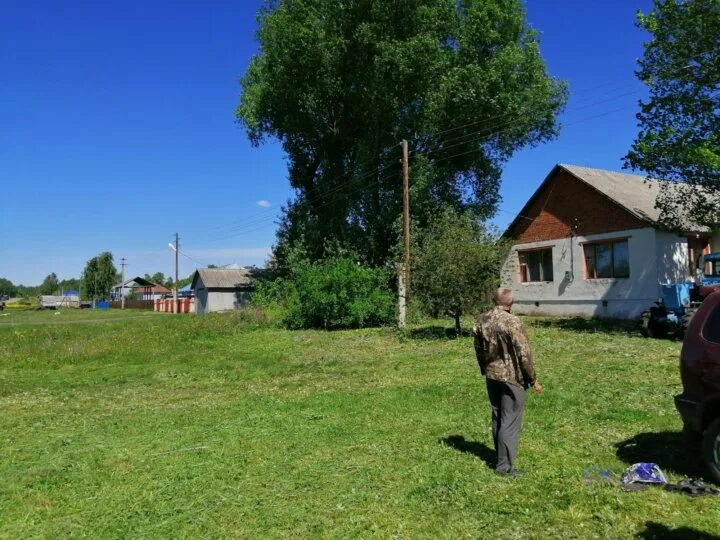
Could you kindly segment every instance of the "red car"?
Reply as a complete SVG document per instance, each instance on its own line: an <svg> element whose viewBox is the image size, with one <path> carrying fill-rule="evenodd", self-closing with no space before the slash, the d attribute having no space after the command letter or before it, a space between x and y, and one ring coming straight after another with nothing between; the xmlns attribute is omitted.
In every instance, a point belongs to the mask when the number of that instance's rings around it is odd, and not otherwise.
<svg viewBox="0 0 720 540"><path fill-rule="evenodd" d="M692 319L686 331L680 358L680 365L683 393L675 397L676 406L683 420L685 433L690 436L702 436L702 457L708 468L710 475L716 482L720 483L720 289L707 296Z"/></svg>

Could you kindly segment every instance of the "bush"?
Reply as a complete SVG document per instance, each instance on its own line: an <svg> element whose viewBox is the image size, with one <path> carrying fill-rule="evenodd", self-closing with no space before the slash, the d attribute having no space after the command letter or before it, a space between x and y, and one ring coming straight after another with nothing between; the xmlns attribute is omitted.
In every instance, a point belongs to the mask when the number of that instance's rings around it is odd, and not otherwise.
<svg viewBox="0 0 720 540"><path fill-rule="evenodd" d="M289 329L316 328L332 329L377 326L389 323L395 318L395 298L389 287L391 277L389 271L361 266L351 257L342 256L328 259L314 264L304 263L293 269L290 277L260 286L254 295L254 302L269 310L281 309L283 322Z"/></svg>

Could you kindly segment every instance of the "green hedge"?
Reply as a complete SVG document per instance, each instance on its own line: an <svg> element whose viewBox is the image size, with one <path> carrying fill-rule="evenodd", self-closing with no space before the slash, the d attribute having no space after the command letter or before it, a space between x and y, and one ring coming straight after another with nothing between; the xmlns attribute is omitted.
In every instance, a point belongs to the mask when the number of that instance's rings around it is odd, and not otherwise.
<svg viewBox="0 0 720 540"><path fill-rule="evenodd" d="M254 297L255 302L270 310L281 310L283 324L291 329L310 328L338 329L343 328L356 328L386 325L395 319L395 299L390 287L391 276L388 270L361 266L351 257L337 257L312 264L304 263L294 269L289 277L260 286Z"/></svg>

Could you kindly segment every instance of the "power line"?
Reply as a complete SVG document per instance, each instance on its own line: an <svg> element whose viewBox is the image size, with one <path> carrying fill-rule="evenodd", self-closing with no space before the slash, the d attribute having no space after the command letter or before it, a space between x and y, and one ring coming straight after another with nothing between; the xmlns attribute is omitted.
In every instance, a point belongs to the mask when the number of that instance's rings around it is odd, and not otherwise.
<svg viewBox="0 0 720 540"><path fill-rule="evenodd" d="M484 129L448 138L427 150L430 154L439 149L443 150L479 141L489 136L498 135L507 129L513 128L512 123L518 118L513 118L506 121ZM222 226L216 229L235 232L215 239L215 241L236 237L240 234L256 231L275 220L277 216L263 216L257 219L243 222L231 227ZM390 163L385 166L344 182L314 197L318 199L326 198L330 195L338 192L366 178L380 173L394 164ZM428 137L459 130L472 125L487 124L492 120L507 117L513 114L519 115L521 113L506 113L438 132L422 135L422 137ZM381 150L379 155L374 156L359 163L351 170L327 181L331 182L355 173L360 166L379 159L397 145L392 145ZM572 111L583 110L589 108L630 95L639 93L643 90L640 89L615 95L601 100L594 101L580 107L575 107ZM625 107L576 121L564 124L566 126L573 125L579 122L613 113L630 107ZM435 159L436 162L471 153L480 149L474 149L467 152L456 153L441 159ZM345 195L356 193L352 191L339 198L335 198L325 203L315 207L317 209L343 199ZM458 141L462 139L468 139L448 146L447 142ZM416 151L413 153L427 155L422 151ZM261 227L246 229L255 225L261 225ZM692 67L687 65L680 70ZM594 87L609 86L607 84ZM389 177L383 177L381 181Z"/></svg>
<svg viewBox="0 0 720 540"><path fill-rule="evenodd" d="M275 220L275 216L271 216L248 225L258 225L260 226L249 228L240 228L232 233L212 240L213 243L219 241L225 240L260 230ZM363 185L358 189L352 190L337 197L332 198L315 207L315 209L320 209L343 200L347 196L352 195L369 187L388 179L395 174L391 174L380 178L373 182ZM635 105L618 108L595 115L580 119L576 121L564 124L566 126L574 125L580 123L596 118L609 115L622 110L626 110L634 107ZM430 158L432 162L436 163L440 162L479 151L478 147L471 150L457 153L447 156L435 158ZM336 192L367 177L369 175L363 175L355 179L333 189L326 193ZM477 141L497 135L503 131L513 127L500 125L500 129L477 138ZM390 164L384 168L387 168L393 164ZM483 132L479 130L478 134ZM372 174L376 174L374 170ZM532 219L524 216L527 219Z"/></svg>

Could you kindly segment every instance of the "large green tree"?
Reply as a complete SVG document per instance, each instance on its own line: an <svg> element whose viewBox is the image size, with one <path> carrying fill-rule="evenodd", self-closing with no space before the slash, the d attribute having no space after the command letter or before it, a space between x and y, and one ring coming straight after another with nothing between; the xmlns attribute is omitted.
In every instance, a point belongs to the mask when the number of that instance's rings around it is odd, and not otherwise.
<svg viewBox="0 0 720 540"><path fill-rule="evenodd" d="M649 98L641 103L641 111L638 115L640 132L625 160L626 166L642 170L653 176L670 182L664 183L657 201L664 222L670 227L684 227L688 219L715 229L720 223L720 0L655 0L653 9L647 14L638 13L638 25L652 34L650 41L646 43L644 56L639 62L640 68L636 75L649 86Z"/></svg>
<svg viewBox="0 0 720 540"><path fill-rule="evenodd" d="M423 307L433 316L446 315L454 319L457 333L461 331L460 320L463 315L477 311L482 305L489 305L490 295L499 285L500 269L508 251L508 245L485 230L469 212L459 214L449 209L434 217L427 228L417 236L412 276L413 288Z"/></svg>
<svg viewBox="0 0 720 540"><path fill-rule="evenodd" d="M9 280L5 278L0 278L0 296L7 295L13 298L17 293L17 287Z"/></svg>
<svg viewBox="0 0 720 540"><path fill-rule="evenodd" d="M45 278L40 286L40 295L55 295L59 293L59 281L56 274L54 272L45 277Z"/></svg>
<svg viewBox="0 0 720 540"><path fill-rule="evenodd" d="M548 140L557 134L556 116L566 103L566 85L548 76L535 32L528 27L521 0L348 0L340 3L323 0L270 0L260 14L259 51L241 81L242 91L237 117L256 146L268 137L279 139L288 157L290 183L297 193L285 208L275 255L281 267L286 245L303 242L311 258L321 258L328 241L336 241L355 250L367 262L380 265L389 259L395 241L394 224L401 210L400 139L410 139L412 153L412 209L414 218L422 227L440 207L450 206L484 219L494 213L499 197L499 179L503 163L519 148Z"/></svg>
<svg viewBox="0 0 720 540"><path fill-rule="evenodd" d="M104 252L86 262L82 278L84 297L91 299L108 299L111 289L116 283L118 279L116 268L114 264L113 255L109 252Z"/></svg>

